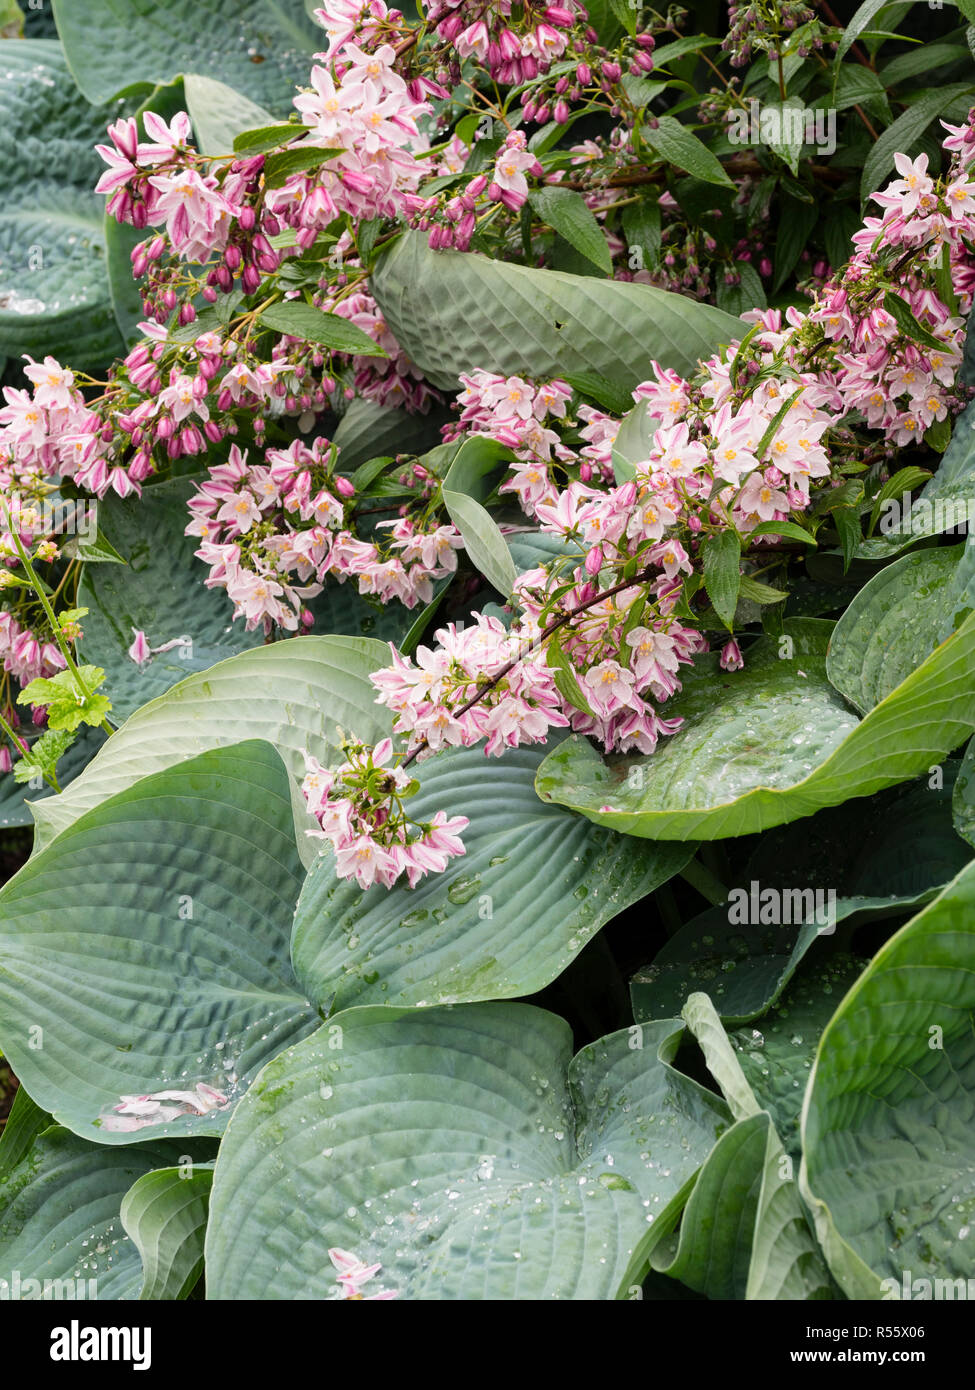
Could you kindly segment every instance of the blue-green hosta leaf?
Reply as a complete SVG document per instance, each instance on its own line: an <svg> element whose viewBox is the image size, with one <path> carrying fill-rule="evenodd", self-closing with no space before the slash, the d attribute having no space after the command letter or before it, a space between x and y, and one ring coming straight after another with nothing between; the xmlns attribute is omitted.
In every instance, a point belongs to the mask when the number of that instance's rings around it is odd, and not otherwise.
<svg viewBox="0 0 975 1390"><path fill-rule="evenodd" d="M238 1112L222 1146L214 1180L206 1247L208 1295L215 1298L326 1298L336 1287L327 1249L336 1245L384 1265L375 1283L411 1299L610 1299L624 1295L645 1268L656 1222L666 1223L728 1119L721 1100L669 1066L683 1029L675 1020L609 1035L571 1059L571 1032L561 1018L523 1004L486 1003L416 1011L360 1007L331 1017L328 1025L269 1064Z"/></svg>
<svg viewBox="0 0 975 1390"><path fill-rule="evenodd" d="M276 752L267 744L252 742L202 755L144 779L82 817L13 878L0 893L0 1047L36 1101L75 1133L107 1144L171 1134L220 1134L233 1104L265 1061L314 1027L319 1017L295 984L288 962L288 936L304 873L295 847L288 775ZM123 1097L192 1090L202 1083L228 1098L201 1116L187 1112L129 1131L115 1109Z"/></svg>
<svg viewBox="0 0 975 1390"><path fill-rule="evenodd" d="M802 1118L803 1167L799 1179L832 1273L848 1296L858 1298L899 1297L906 1279L964 1279L971 1275L971 1249L966 1243L975 1214L975 1176L972 1168L975 1104L975 865L970 865L928 906L883 946L840 1005L820 1040Z"/></svg>
<svg viewBox="0 0 975 1390"><path fill-rule="evenodd" d="M414 414L400 408L381 405L359 397L351 402L331 438L339 448L338 469L347 474L368 460L382 456L419 455L440 443L440 427L448 417L443 409L433 406L427 414Z"/></svg>
<svg viewBox="0 0 975 1390"><path fill-rule="evenodd" d="M593 373L630 390L648 376L652 359L686 374L721 344L743 336L741 322L710 306L653 287L517 266L469 253L430 251L423 234L407 232L381 257L371 279L372 290L399 343L434 385L456 390L459 373L477 368L538 378Z"/></svg>
<svg viewBox="0 0 975 1390"><path fill-rule="evenodd" d="M555 748L539 769L537 784L540 796L574 808L595 821L637 836L665 839L712 839L745 834L810 815L818 810L917 776L959 745L975 725L975 614L861 720L857 719L826 679L825 656L830 624L813 619L787 622L784 638L762 638L747 650L744 671L720 673L715 654L697 659L680 695L667 704L665 714L684 716L684 727L648 757L624 757L607 764L582 738L570 738Z"/></svg>
<svg viewBox="0 0 975 1390"><path fill-rule="evenodd" d="M122 1226L139 1251L142 1263L143 1281L139 1297L143 1300L180 1300L189 1296L202 1273L204 1261L204 1242L213 1172L213 1161L154 1169L138 1178L122 1199L120 1213Z"/></svg>
<svg viewBox="0 0 975 1390"><path fill-rule="evenodd" d="M74 78L87 100L100 103L143 86L169 82L181 74L196 73L219 80L278 115L287 115L296 84L308 82L312 55L321 45L321 31L309 21L300 0L167 0L164 6L152 0L89 0L81 7L73 0L52 0L58 30Z"/></svg>
<svg viewBox="0 0 975 1390"><path fill-rule="evenodd" d="M616 483L621 484L635 476L636 465L645 462L649 455L653 437L660 421L647 415L647 401L640 400L624 418L612 446L612 459Z"/></svg>
<svg viewBox="0 0 975 1390"><path fill-rule="evenodd" d="M511 749L501 759L486 759L481 748L450 751L420 763L416 770L422 789L409 803L409 815L420 821L441 809L470 818L462 837L468 853L451 862L446 873L429 875L415 889L374 887L366 891L336 877L332 853L323 854L310 873L296 912L292 947L296 973L312 999L323 1001L336 994L335 1008L371 1003L449 1003L532 994L557 976L607 920L681 870L693 849L682 845L640 845L636 840L595 828L585 819L538 801L533 778L544 751L533 748Z"/></svg>
<svg viewBox="0 0 975 1390"><path fill-rule="evenodd" d="M923 538L936 535L975 518L975 404L970 404L955 422L951 440L934 475L925 485L916 498L907 498L890 510L888 520L882 511L877 534L863 541L856 551L857 558L873 560L890 558Z"/></svg>
<svg viewBox="0 0 975 1390"><path fill-rule="evenodd" d="M235 137L246 130L269 125L273 120L271 113L239 92L214 78L188 73L184 80L186 103L193 125L197 146L204 153L210 155L231 155Z"/></svg>
<svg viewBox="0 0 975 1390"><path fill-rule="evenodd" d="M509 533L506 539L511 556L519 573L549 565L554 558L565 557L574 558L577 564L580 558L580 547L569 542L561 537L546 533L526 529ZM566 572L570 574L573 567L566 565Z"/></svg>
<svg viewBox="0 0 975 1390"><path fill-rule="evenodd" d="M720 1138L699 1175L682 1218L679 1236L660 1243L650 1255L654 1267L713 1299L806 1300L832 1298L836 1290L808 1224L797 1190L792 1159L785 1152L770 1115L761 1109L707 994L694 994L685 1007L683 1015L702 1048L709 1069L725 1097L737 1123Z"/></svg>
<svg viewBox="0 0 975 1390"><path fill-rule="evenodd" d="M120 498L111 494L98 504L99 526L127 561L127 565L86 565L79 589L78 604L88 608L81 647L85 660L102 667L107 673L106 688L113 702L112 721L119 724L135 711L191 674L263 642L263 630L247 632L242 621L232 621L233 606L223 589L205 587L206 565L193 557L199 542L183 534L190 518L186 503L196 488L191 479L181 478L147 487L141 497ZM155 656L141 667L128 657L134 629L144 630L152 648L186 635L192 643Z"/></svg>
<svg viewBox="0 0 975 1390"><path fill-rule="evenodd" d="M66 359L75 369L103 368L122 348L108 289L103 228L104 198L93 189L105 166L92 146L105 137L105 126L118 112L92 108L74 87L59 43L51 40L0 40L3 79L0 83L0 357L29 353L38 359L49 353Z"/></svg>
<svg viewBox="0 0 975 1390"><path fill-rule="evenodd" d="M678 929L651 963L634 975L630 990L636 1019L674 1016L693 990L707 991L725 1020L737 1022L760 1016L777 999L823 928L828 936L833 926L854 915L879 917L908 912L931 900L970 860L970 849L951 827L952 789L958 762L953 760L916 782L819 812L813 819L778 828L764 835L745 865L728 904L710 909ZM823 980L821 993L833 993ZM830 955L823 968L833 969Z"/></svg>
<svg viewBox="0 0 975 1390"><path fill-rule="evenodd" d="M957 582L966 547L962 545L907 554L881 570L856 595L834 629L827 656L827 675L834 686L864 714L893 692L941 642L952 634L975 605L975 600L964 592L964 586Z"/></svg>
<svg viewBox="0 0 975 1390"><path fill-rule="evenodd" d="M324 762L337 754L340 727L374 744L389 732L389 719L374 703L375 692L367 676L390 660L387 646L367 638L335 637L302 637L245 652L188 678L136 712L110 740L81 776L62 794L32 806L36 824L35 853L81 815L149 773L167 768L199 753L253 738L265 739L277 748L296 784L304 775L303 750L311 751ZM295 791L295 806L301 805L300 792ZM305 848L307 838L301 835L298 847Z"/></svg>
<svg viewBox="0 0 975 1390"><path fill-rule="evenodd" d="M139 1298L142 1275L139 1253L120 1222L120 1204L133 1183L152 1169L179 1163L187 1157L187 1140L159 1140L111 1148L86 1141L62 1127L52 1127L35 1139L33 1146L0 1186L0 1298L28 1298L126 1300ZM204 1141L191 1141L191 1152L201 1157L213 1148ZM41 1281L39 1287L24 1284L27 1280Z"/></svg>

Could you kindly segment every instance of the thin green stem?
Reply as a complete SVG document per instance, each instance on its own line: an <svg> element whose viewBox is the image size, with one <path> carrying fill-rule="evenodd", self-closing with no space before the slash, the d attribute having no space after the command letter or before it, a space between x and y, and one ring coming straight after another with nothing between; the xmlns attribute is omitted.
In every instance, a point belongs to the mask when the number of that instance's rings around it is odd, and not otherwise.
<svg viewBox="0 0 975 1390"><path fill-rule="evenodd" d="M20 748L23 757L29 750L28 745L13 729L2 713L0 711L0 728L11 740L15 748ZM48 774L41 768L41 774L57 794L62 790L54 774Z"/></svg>
<svg viewBox="0 0 975 1390"><path fill-rule="evenodd" d="M720 905L727 901L728 891L724 884L696 858L692 858L679 875L708 901L713 905Z"/></svg>
<svg viewBox="0 0 975 1390"><path fill-rule="evenodd" d="M5 498L0 497L5 522L21 563L46 616L56 643L74 678L79 692L86 704L92 700L93 694L85 682L70 650L70 645L63 636L58 620L32 564L28 553L24 547L11 517L9 507ZM114 731L104 718L99 723L110 737Z"/></svg>

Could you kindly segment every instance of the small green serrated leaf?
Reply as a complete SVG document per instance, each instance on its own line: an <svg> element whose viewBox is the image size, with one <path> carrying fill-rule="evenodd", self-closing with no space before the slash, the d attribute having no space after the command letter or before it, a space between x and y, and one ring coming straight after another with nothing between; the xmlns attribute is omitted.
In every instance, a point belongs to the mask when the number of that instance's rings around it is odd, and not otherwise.
<svg viewBox="0 0 975 1390"><path fill-rule="evenodd" d="M705 590L718 616L728 629L732 631L741 581L740 567L741 555L741 541L736 531L724 530L708 538L702 547L704 583Z"/></svg>
<svg viewBox="0 0 975 1390"><path fill-rule="evenodd" d="M604 232L579 192L551 185L529 193L529 202L534 212L577 251L606 275L612 275L612 258Z"/></svg>
<svg viewBox="0 0 975 1390"><path fill-rule="evenodd" d="M234 152L248 155L254 155L267 152L302 134L302 127L292 123L279 123L241 132L233 141Z"/></svg>
<svg viewBox="0 0 975 1390"><path fill-rule="evenodd" d="M374 340L354 324L336 314L328 313L304 302L295 300L279 302L262 311L258 322L274 331L323 346L332 350L359 356L384 357L389 356Z"/></svg>
<svg viewBox="0 0 975 1390"><path fill-rule="evenodd" d="M269 155L265 162L264 170L265 186L270 189L279 188L295 174L309 172L318 168L324 163L345 152L340 148L327 148L309 145L303 145L297 148Z"/></svg>
<svg viewBox="0 0 975 1390"><path fill-rule="evenodd" d="M657 117L655 127L644 126L641 130L642 139L657 154L667 162L705 182L734 187L733 183L716 157L692 131L672 116Z"/></svg>

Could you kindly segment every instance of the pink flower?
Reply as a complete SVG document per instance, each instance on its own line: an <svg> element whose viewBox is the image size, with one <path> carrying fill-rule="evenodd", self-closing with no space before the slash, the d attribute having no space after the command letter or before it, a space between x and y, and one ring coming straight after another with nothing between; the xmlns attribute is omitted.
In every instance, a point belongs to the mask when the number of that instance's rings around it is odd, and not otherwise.
<svg viewBox="0 0 975 1390"><path fill-rule="evenodd" d="M398 1297L398 1291L386 1291L366 1296L361 1293L361 1288L367 1283L372 1280L382 1267L379 1262L368 1265L350 1252L336 1247L328 1249L329 1257L334 1267L338 1271L337 1280L339 1288L337 1295L339 1299L361 1299L365 1301L387 1301Z"/></svg>
<svg viewBox="0 0 975 1390"><path fill-rule="evenodd" d="M145 631L133 628L134 639L128 650L128 657L138 665L144 665L149 659L151 654Z"/></svg>

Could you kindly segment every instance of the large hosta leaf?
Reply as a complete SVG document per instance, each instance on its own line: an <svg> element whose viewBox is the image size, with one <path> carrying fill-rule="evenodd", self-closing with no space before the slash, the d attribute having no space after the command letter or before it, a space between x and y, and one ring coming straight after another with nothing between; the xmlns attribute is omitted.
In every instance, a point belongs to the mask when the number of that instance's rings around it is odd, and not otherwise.
<svg viewBox="0 0 975 1390"><path fill-rule="evenodd" d="M959 580L959 566L966 554L965 545L907 554L875 575L855 597L837 623L827 658L827 676L840 692L864 714L892 693L939 644L952 634L974 605Z"/></svg>
<svg viewBox="0 0 975 1390"><path fill-rule="evenodd" d="M87 564L77 600L90 611L84 620L83 653L85 660L106 670L114 723L120 723L139 708L194 672L204 670L227 657L263 643L263 631L246 632L243 621L233 622L233 606L223 590L205 588L206 566L194 557L197 541L183 534L189 518L186 503L196 488L189 479L181 478L148 487L141 498L120 499L110 494L98 506L99 526L128 564ZM156 655L141 668L127 656L134 629L145 630L150 646L160 646L180 636L190 637L192 645Z"/></svg>
<svg viewBox="0 0 975 1390"><path fill-rule="evenodd" d="M279 756L267 744L251 743L207 753L147 778L83 816L0 891L0 1046L35 1100L75 1133L104 1143L130 1143L133 1135L118 1129L114 1109L123 1095L190 1090L201 1082L223 1092L232 1104L264 1062L319 1022L316 1012L299 991L288 966L288 935L303 875L294 842L289 780ZM135 1131L135 1139L170 1134L220 1134L230 1111L227 1103L200 1117L188 1114Z"/></svg>
<svg viewBox="0 0 975 1390"><path fill-rule="evenodd" d="M720 345L743 336L740 321L712 307L653 287L517 266L469 253L431 251L421 233L406 233L381 258L371 278L372 290L398 342L436 386L457 390L459 373L479 369L538 377L595 373L630 390L648 377L653 359L686 374Z"/></svg>
<svg viewBox="0 0 975 1390"><path fill-rule="evenodd" d="M736 878L730 902L707 911L681 927L630 983L634 1014L639 1019L670 1017L679 1012L691 991L706 990L725 1020L742 1021L760 1016L777 999L817 937L853 915L876 917L908 912L930 900L970 861L971 850L952 828L952 790L958 763L949 759L944 768L916 782L818 813L813 819L774 829L763 837ZM835 1002L836 987L824 978L815 990ZM823 964L827 972L833 969L832 956Z"/></svg>
<svg viewBox="0 0 975 1390"><path fill-rule="evenodd" d="M975 865L971 865L882 948L842 1002L820 1041L803 1114L801 1183L833 1274L850 1298L898 1297L906 1271L909 1279L967 1279L972 1273L971 1246L966 1244L975 1216L975 1177L972 1166L975 1122Z"/></svg>
<svg viewBox="0 0 975 1390"><path fill-rule="evenodd" d="M42 848L83 813L147 775L202 752L250 738L262 738L275 745L296 780L305 774L301 750L308 749L324 760L326 749L337 750L337 726L374 743L388 732L388 722L374 704L375 692L368 679L370 672L389 662L388 647L367 638L296 638L248 651L188 678L134 714L65 793L32 806L37 826L35 845Z"/></svg>
<svg viewBox="0 0 975 1390"><path fill-rule="evenodd" d="M301 0L165 0L89 0L81 7L73 0L52 0L59 33L75 80L89 102L102 102L144 86L168 82L180 74L195 73L222 81L279 115L287 114L296 83L307 82L312 53L321 46L322 33L308 19Z"/></svg>
<svg viewBox="0 0 975 1390"><path fill-rule="evenodd" d="M52 1117L32 1100L23 1086L19 1086L0 1134L0 1182L5 1180L31 1148L38 1135L53 1124Z"/></svg>
<svg viewBox="0 0 975 1390"><path fill-rule="evenodd" d="M583 818L540 802L534 791L534 775L543 752L519 747L499 759L485 759L482 749L454 750L418 765L421 792L409 802L409 815L422 821L441 809L470 817L463 837L467 852L443 873L427 876L415 889L374 887L366 891L336 877L332 853L323 854L309 876L296 912L292 949L296 972L309 996L322 1002L335 993L335 1008L368 1003L445 1003L530 994L556 978L604 922L678 872L692 855L690 846L648 845L596 828Z"/></svg>
<svg viewBox="0 0 975 1390"><path fill-rule="evenodd" d="M686 719L682 730L661 742L653 756L618 758L607 764L583 738L566 739L542 764L537 781L539 794L626 833L660 839L712 839L744 834L792 820L921 774L960 744L975 725L975 614L859 722L826 678L825 657L830 625L816 620L796 620L786 625L793 652L778 639L762 638L748 650L743 672L721 673L715 654L697 659L680 695L667 705L666 712Z"/></svg>
<svg viewBox="0 0 975 1390"><path fill-rule="evenodd" d="M0 91L0 357L64 355L72 367L88 369L104 366L122 347L111 304L105 262L103 226L104 199L92 190L105 166L93 147L116 112L92 108L75 88L56 40L0 40Z"/></svg>
<svg viewBox="0 0 975 1390"><path fill-rule="evenodd" d="M122 1300L138 1298L143 1279L140 1255L120 1221L120 1205L131 1185L153 1169L185 1161L187 1140L153 1140L147 1143L111 1147L91 1143L60 1127L52 1127L35 1139L31 1149L0 1183L0 1298L63 1298ZM203 1155L204 1141L193 1141L192 1152ZM40 1280L40 1288L25 1284L25 1280ZM42 1292L46 1281L52 1281L46 1294Z"/></svg>
<svg viewBox="0 0 975 1390"><path fill-rule="evenodd" d="M251 101L240 92L213 78L190 73L186 75L184 85L186 105L192 120L196 142L201 151L209 155L227 155L232 153L234 139L245 130L259 128L273 123L273 116L264 108Z"/></svg>
<svg viewBox="0 0 975 1390"><path fill-rule="evenodd" d="M381 1283L404 1297L428 1299L605 1299L624 1295L646 1264L654 1223L665 1225L728 1119L721 1100L669 1066L682 1030L674 1020L608 1036L571 1058L570 1031L562 1019L527 1005L489 1003L416 1011L360 1007L332 1017L328 1026L270 1063L235 1116L221 1149L214 1180L206 1251L208 1296L215 1298L323 1298L336 1288L327 1250L335 1245L382 1262Z"/></svg>
<svg viewBox="0 0 975 1390"><path fill-rule="evenodd" d="M154 1169L136 1180L122 1200L120 1214L123 1227L137 1247L142 1260L143 1280L140 1296L141 1300L178 1300L188 1296L199 1279L204 1263L204 1241L213 1171L213 1162Z"/></svg>

